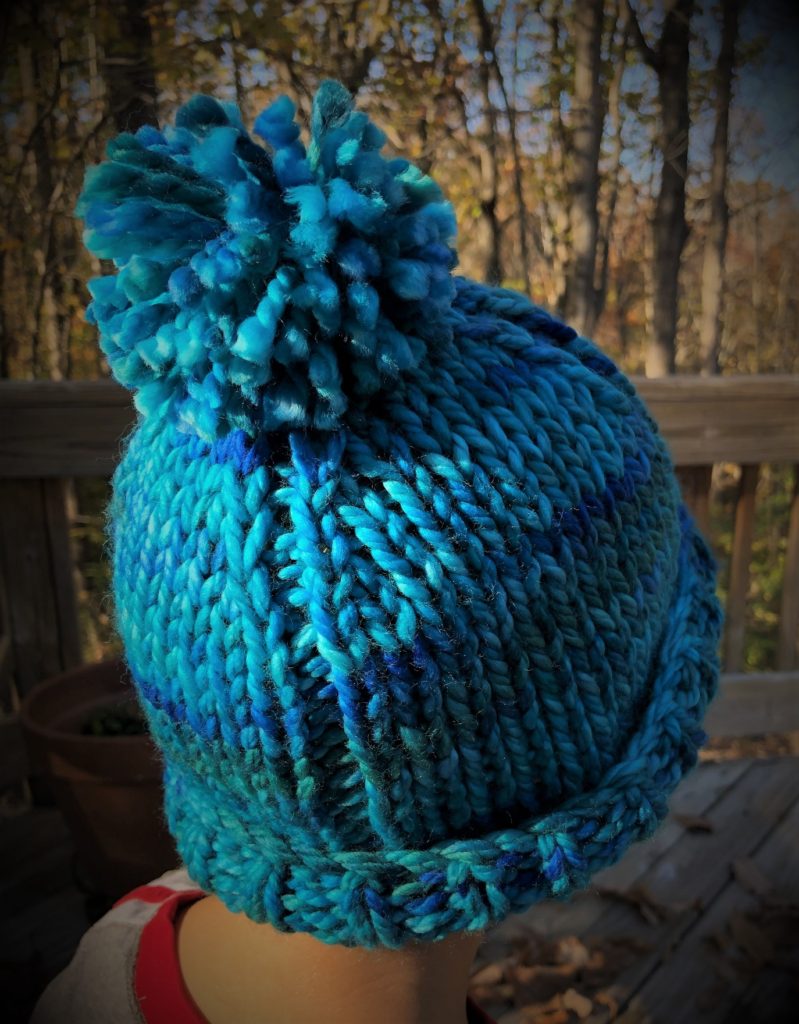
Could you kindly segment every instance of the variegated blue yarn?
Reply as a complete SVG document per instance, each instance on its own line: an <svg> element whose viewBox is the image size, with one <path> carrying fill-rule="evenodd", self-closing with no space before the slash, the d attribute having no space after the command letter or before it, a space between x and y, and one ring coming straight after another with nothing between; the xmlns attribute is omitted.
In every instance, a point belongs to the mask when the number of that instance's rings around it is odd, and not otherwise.
<svg viewBox="0 0 799 1024"><path fill-rule="evenodd" d="M251 140L235 107L198 95L178 112L175 126L122 135L108 144L107 161L89 171L76 212L86 220L85 243L96 256L113 260L119 273L91 280L89 318L99 326L102 347L118 380L137 392L136 405L146 415L157 411L175 418L182 427L212 440L235 427L252 434L283 425L336 429L351 397L369 395L421 360L428 344L437 344L449 329L446 314L454 295L454 216L435 182L403 158L387 159L379 154L386 137L363 113L352 111L352 99L341 84L327 80L315 96L308 152L300 140L292 102L284 96L259 115L254 130L270 145L269 153Z"/></svg>
<svg viewBox="0 0 799 1024"><path fill-rule="evenodd" d="M566 898L663 821L670 792L697 760L705 708L717 689L722 611L715 593L716 562L683 503L667 446L629 380L596 346L522 296L450 274L450 215L434 185L376 152L381 137L337 86L325 85L315 103L311 145L305 155L282 100L257 121L272 156L247 139L234 112L207 100L194 100L173 129L123 137L88 182L83 201L90 247L118 261L117 276L95 282L93 307L115 375L138 391L141 415L115 474L109 517L117 623L152 731L164 755L167 819L193 879L254 920L342 945L391 946L485 928L548 897ZM379 314L364 321L348 291L353 281L373 290ZM294 284L271 329L260 305L290 277ZM345 188L386 203L378 218ZM262 345L242 327L255 317L271 338ZM337 189L348 197L349 220L336 217ZM337 367L330 377L315 368L318 353ZM414 264L396 277L394 260Z"/></svg>

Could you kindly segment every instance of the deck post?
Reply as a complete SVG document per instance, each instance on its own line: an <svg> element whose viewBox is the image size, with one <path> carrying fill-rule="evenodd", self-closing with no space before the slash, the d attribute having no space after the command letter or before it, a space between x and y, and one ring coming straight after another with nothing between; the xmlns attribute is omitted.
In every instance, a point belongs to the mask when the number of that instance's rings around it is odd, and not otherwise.
<svg viewBox="0 0 799 1024"><path fill-rule="evenodd" d="M70 541L67 502L69 480L53 479L0 479L0 578L10 637L8 657L14 673L17 695L21 699L38 681L80 664L81 656L78 608L72 573L73 560Z"/></svg>
<svg viewBox="0 0 799 1024"><path fill-rule="evenodd" d="M799 463L793 466L794 483L789 522L780 616L780 630L777 653L777 668L784 671L799 668Z"/></svg>

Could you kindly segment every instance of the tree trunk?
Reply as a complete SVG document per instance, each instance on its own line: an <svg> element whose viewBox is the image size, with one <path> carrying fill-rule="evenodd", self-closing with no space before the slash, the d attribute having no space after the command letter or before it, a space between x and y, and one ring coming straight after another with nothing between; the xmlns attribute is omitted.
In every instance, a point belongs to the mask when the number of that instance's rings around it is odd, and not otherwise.
<svg viewBox="0 0 799 1024"><path fill-rule="evenodd" d="M29 283L28 321L26 325L31 333L32 356L31 363L33 375L57 379L62 377L59 347L58 314L55 292L56 275L52 264L53 220L52 200L54 184L52 151L53 147L51 111L59 96L60 82L58 77L61 61L57 61L55 74L47 68L41 50L29 44L20 44L18 49L23 121L29 128L30 147L25 175L31 195L35 197L35 205L31 212L29 232L34 280ZM17 10L20 27L35 37L41 30L43 12L39 4L33 2Z"/></svg>
<svg viewBox="0 0 799 1024"><path fill-rule="evenodd" d="M606 215L600 229L598 244L598 254L599 264L596 276L597 282L593 309L594 324L590 333L595 329L596 323L604 311L607 299L611 244L620 189L620 177L623 142L621 104L621 88L626 62L630 31L629 17L622 14L619 48L615 56L615 68L608 92L608 112L614 128L614 138L610 165L607 176L610 187Z"/></svg>
<svg viewBox="0 0 799 1024"><path fill-rule="evenodd" d="M553 289L547 303L562 317L565 312L566 284L566 271L570 258L569 225L566 191L567 169L570 152L570 144L562 113L562 87L565 61L561 46L561 27L559 19L560 7L554 4L546 19L550 42L549 57L549 77L546 85L551 113L551 122L547 171L541 183L544 199L541 212L543 222L542 231L546 259L550 266Z"/></svg>
<svg viewBox="0 0 799 1024"><path fill-rule="evenodd" d="M706 375L717 374L719 370L719 357L722 326L724 279L724 260L729 220L729 210L726 199L728 163L728 128L733 79L735 71L735 50L738 31L739 0L722 0L723 20L721 45L716 68L716 117L712 151L711 189L710 194L710 219L704 250L702 281L700 344L702 363L701 372Z"/></svg>
<svg viewBox="0 0 799 1024"><path fill-rule="evenodd" d="M143 125L157 123L157 87L152 55L152 31L146 11L140 0L122 0L115 9L113 19L104 23L103 49L104 53L103 70L112 120L119 131L134 131Z"/></svg>
<svg viewBox="0 0 799 1024"><path fill-rule="evenodd" d="M329 4L324 7L325 40L331 67L335 69L335 76L354 95L367 79L371 63L378 54L380 41L386 29L390 6L389 0L378 0L370 5L359 0L352 0L348 3Z"/></svg>
<svg viewBox="0 0 799 1024"><path fill-rule="evenodd" d="M244 123L248 123L249 117L247 96L243 85L241 55L240 51L241 45L241 27L238 15L231 9L227 14L229 33L229 41L236 102Z"/></svg>
<svg viewBox="0 0 799 1024"><path fill-rule="evenodd" d="M499 189L499 135L497 127L497 114L491 95L491 69L488 54L493 54L493 44L488 17L479 0L474 0L472 7L478 51L478 76L483 106L484 128L480 155L481 173L480 202L481 215L479 229L485 264L484 275L486 282L491 285L500 285L503 279L502 254L502 233L497 209Z"/></svg>
<svg viewBox="0 0 799 1024"><path fill-rule="evenodd" d="M470 127L466 96L458 83L458 65L460 56L457 44L453 41L451 20L437 0L425 0L424 6L430 15L436 51L442 61L446 92L457 114L460 126L461 159L477 183L478 195L484 178L484 156L479 147L473 145L472 131ZM477 259L464 262L463 253L461 259L462 272L486 279L488 271L497 274L488 264L484 253L491 253L499 241L501 229L495 208L489 207L486 211L481 205L481 212L475 227ZM473 273L469 268L473 262L477 265Z"/></svg>
<svg viewBox="0 0 799 1024"><path fill-rule="evenodd" d="M659 142L663 162L661 182L653 223L654 262L653 273L654 292L653 299L654 322L652 326L650 347L646 359L646 376L658 376L673 373L675 369L675 345L679 297L678 285L681 256L689 232L685 217L685 194L688 165L689 117L688 84L690 28L693 0L677 0L666 15L660 45L659 96L662 121Z"/></svg>
<svg viewBox="0 0 799 1024"><path fill-rule="evenodd" d="M777 283L777 292L775 318L775 332L777 337L787 339L791 333L791 308L796 302L794 287L796 259L786 252ZM799 372L799 363L794 364L794 355L797 351L796 345L781 344L779 348L779 363L775 368L778 372L787 373ZM796 321L794 313L794 325Z"/></svg>
<svg viewBox="0 0 799 1024"><path fill-rule="evenodd" d="M645 362L646 376L662 376L675 372L675 345L679 296L678 284L681 256L689 232L685 216L685 200L690 122L688 90L690 29L694 0L672 0L668 5L657 50L647 44L634 13L630 6L631 24L643 57L657 74L660 117L658 144L662 159L661 181L652 224L651 311L649 329L650 339Z"/></svg>
<svg viewBox="0 0 799 1024"><path fill-rule="evenodd" d="M754 367L752 372L759 373L761 365L761 356L764 321L763 311L764 307L763 266L763 232L762 228L763 212L763 205L761 201L756 207L754 213L752 286L751 290L754 321L755 344L754 349ZM761 194L758 181L758 196Z"/></svg>
<svg viewBox="0 0 799 1024"><path fill-rule="evenodd" d="M582 335L592 334L595 326L595 303L594 278L596 263L598 224L599 159L603 122L601 78L601 44L605 0L587 0L575 6L573 35L575 50L575 74L571 122L571 146L568 187L570 196L571 260L567 270L564 309L566 318Z"/></svg>
<svg viewBox="0 0 799 1024"><path fill-rule="evenodd" d="M529 248L527 234L527 213L524 199L522 166L517 127L515 104L515 93L512 101L509 95L500 63L497 57L495 31L490 17L482 0L473 0L473 11L478 25L481 48L484 55L490 54L489 62L502 97L508 119L509 139L513 163L513 181L519 227L520 274L527 294L531 292Z"/></svg>

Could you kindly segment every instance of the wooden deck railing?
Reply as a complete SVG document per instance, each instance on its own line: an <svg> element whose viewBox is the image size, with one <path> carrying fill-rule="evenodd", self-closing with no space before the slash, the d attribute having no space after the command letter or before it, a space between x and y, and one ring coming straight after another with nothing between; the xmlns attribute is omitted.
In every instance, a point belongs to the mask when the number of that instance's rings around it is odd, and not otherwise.
<svg viewBox="0 0 799 1024"><path fill-rule="evenodd" d="M733 463L742 467L736 502L722 658L725 675L725 695L716 702L709 719L711 731L729 734L799 727L799 376L775 375L712 377L677 376L661 379L631 378L667 440L678 471L685 498L710 542L709 503L712 468L715 463ZM25 692L40 679L80 662L81 654L67 503L69 478L110 475L133 416L129 395L113 382L28 382L0 381L0 706L8 707L12 670L17 694ZM744 635L759 467L764 463L783 463L792 466L793 491L787 530L787 554L781 599L776 673L743 674Z"/></svg>

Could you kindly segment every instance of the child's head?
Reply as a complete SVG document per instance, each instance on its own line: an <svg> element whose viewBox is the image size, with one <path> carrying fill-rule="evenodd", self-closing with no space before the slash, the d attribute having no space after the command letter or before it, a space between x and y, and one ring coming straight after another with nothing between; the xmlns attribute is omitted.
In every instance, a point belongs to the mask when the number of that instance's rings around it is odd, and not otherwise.
<svg viewBox="0 0 799 1024"><path fill-rule="evenodd" d="M381 155L384 137L337 83L325 82L316 95L307 150L286 97L260 114L254 142L231 106L197 96L164 131L149 127L110 143L107 162L89 172L79 208L92 252L115 261L116 273L93 281L90 311L115 377L134 391L141 416L117 468L109 517L117 621L133 677L165 760L166 816L191 876L234 911L336 944L392 947L486 927L548 896L566 897L660 824L670 792L696 760L705 708L717 685L720 613L712 554L685 510L667 447L629 380L596 346L520 295L455 276L454 216L437 185L405 160Z"/></svg>

